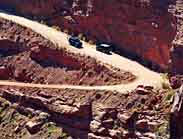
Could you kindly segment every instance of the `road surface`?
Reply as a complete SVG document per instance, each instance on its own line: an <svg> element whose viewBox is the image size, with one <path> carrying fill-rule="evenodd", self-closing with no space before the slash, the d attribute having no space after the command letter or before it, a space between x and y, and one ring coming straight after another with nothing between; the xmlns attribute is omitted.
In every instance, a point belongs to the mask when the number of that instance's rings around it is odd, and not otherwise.
<svg viewBox="0 0 183 139"><path fill-rule="evenodd" d="M22 86L33 87L33 86L43 88L41 87L50 88L66 88L76 89L97 90L115 90L122 91L122 92L134 90L140 84L153 86L161 89L163 80L160 75L160 74L150 70L136 62L116 54L109 55L96 51L94 46L85 42L83 42L84 49L78 49L70 46L67 39L68 35L62 32L56 30L52 28L34 21L32 21L23 17L12 15L6 13L0 12L0 17L11 21L23 26L31 29L49 40L59 47L62 47L73 53L77 53L95 58L96 60L103 63L103 64L110 65L117 68L127 71L128 71L135 75L137 78L136 80L130 83L111 86L85 86L63 85L50 85L30 84L20 83L14 82L0 81L0 85Z"/></svg>

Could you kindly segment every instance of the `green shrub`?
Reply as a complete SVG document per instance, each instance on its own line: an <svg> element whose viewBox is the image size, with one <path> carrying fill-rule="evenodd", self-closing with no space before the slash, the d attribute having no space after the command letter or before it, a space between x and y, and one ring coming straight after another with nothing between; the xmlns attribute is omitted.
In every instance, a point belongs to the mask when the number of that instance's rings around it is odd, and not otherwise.
<svg viewBox="0 0 183 139"><path fill-rule="evenodd" d="M60 136L61 139L67 139L69 136L67 133L63 132L62 132Z"/></svg>
<svg viewBox="0 0 183 139"><path fill-rule="evenodd" d="M163 73L165 74L161 74L162 80L162 88L165 89L169 89L167 90L171 89L170 83L169 82L168 73Z"/></svg>
<svg viewBox="0 0 183 139"><path fill-rule="evenodd" d="M175 94L174 90L169 90L166 95L165 97L165 101L170 101L171 99Z"/></svg>
<svg viewBox="0 0 183 139"><path fill-rule="evenodd" d="M169 125L167 120L165 123L160 126L156 132L156 138L159 139L169 139Z"/></svg>

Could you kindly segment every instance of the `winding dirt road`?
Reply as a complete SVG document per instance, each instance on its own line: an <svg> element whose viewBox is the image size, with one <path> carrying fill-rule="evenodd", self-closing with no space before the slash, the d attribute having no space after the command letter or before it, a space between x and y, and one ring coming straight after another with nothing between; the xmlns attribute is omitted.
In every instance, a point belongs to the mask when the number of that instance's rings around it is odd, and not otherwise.
<svg viewBox="0 0 183 139"><path fill-rule="evenodd" d="M129 88L133 88L134 84L124 85L120 85L104 86L84 86L70 85L66 85L50 84L40 84L28 83L18 82L8 81L0 80L0 86L11 86L20 87L35 88L52 89L67 89L84 90L104 90L113 91L115 90L119 92L126 93L130 91L132 90Z"/></svg>
<svg viewBox="0 0 183 139"><path fill-rule="evenodd" d="M62 32L56 31L56 30L52 28L34 21L21 17L0 12L0 17L5 19L10 20L18 24L31 29L36 32L40 34L44 37L53 42L57 46L66 48L69 51L73 53L79 53L83 55L90 56L103 63L109 65L128 71L136 75L137 79L134 81L128 84L123 84L111 86L85 86L63 85L51 85L35 84L23 83L4 81L0 81L0 85L18 86L23 87L28 87L49 88L58 88L63 89L63 88L91 90L116 90L122 92L130 91L135 89L140 84L153 86L158 88L162 88L162 83L163 81L159 73L154 72L148 69L136 62L128 59L119 55L113 53L112 55L107 55L103 53L99 52L95 50L95 46L89 44L85 42L83 42L84 48L82 49L78 49L70 46L67 39L68 35Z"/></svg>

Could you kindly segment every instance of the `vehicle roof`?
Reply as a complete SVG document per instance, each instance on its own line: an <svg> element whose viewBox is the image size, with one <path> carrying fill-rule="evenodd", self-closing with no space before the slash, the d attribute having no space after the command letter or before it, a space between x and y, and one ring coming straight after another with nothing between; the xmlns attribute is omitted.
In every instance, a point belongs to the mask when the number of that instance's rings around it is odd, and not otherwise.
<svg viewBox="0 0 183 139"><path fill-rule="evenodd" d="M76 36L71 36L70 39L73 39L78 40L80 39Z"/></svg>
<svg viewBox="0 0 183 139"><path fill-rule="evenodd" d="M111 45L102 43L103 44L99 44L100 46L105 47L111 47Z"/></svg>

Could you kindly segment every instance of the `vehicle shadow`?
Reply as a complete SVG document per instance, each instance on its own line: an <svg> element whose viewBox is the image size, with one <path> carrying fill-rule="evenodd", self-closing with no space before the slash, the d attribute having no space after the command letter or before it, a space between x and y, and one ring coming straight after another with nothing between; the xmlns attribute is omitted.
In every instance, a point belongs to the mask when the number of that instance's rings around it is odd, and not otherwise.
<svg viewBox="0 0 183 139"><path fill-rule="evenodd" d="M137 62L145 67L146 67L153 71L163 73L161 72L166 72L165 70L161 68L158 64L154 63L153 62L143 58L137 54L135 53L130 52L120 48L120 49L115 48L115 50L113 52L119 55L127 58Z"/></svg>

